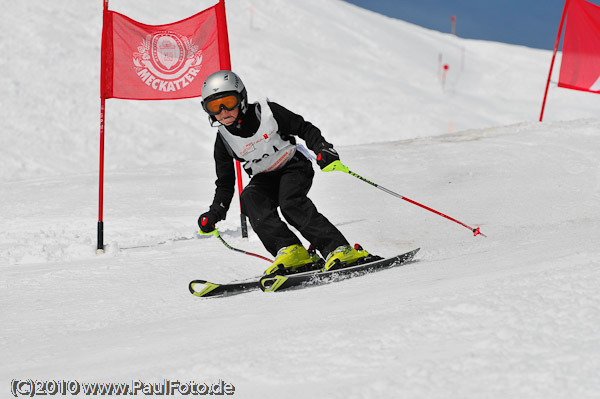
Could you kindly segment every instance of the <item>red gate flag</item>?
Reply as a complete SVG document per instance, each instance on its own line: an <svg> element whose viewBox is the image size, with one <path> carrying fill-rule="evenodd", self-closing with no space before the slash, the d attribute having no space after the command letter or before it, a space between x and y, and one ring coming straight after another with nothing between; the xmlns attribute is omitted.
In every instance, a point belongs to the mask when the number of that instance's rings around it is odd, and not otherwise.
<svg viewBox="0 0 600 399"><path fill-rule="evenodd" d="M202 83L211 73L229 67L229 52L226 25L224 2L220 0L216 5L184 20L166 25L145 25L116 12L105 9L103 22L101 76L101 98L112 98L144 100L157 100L191 98L200 96Z"/></svg>
<svg viewBox="0 0 600 399"><path fill-rule="evenodd" d="M104 173L105 101L109 98L152 100L181 99L201 96L201 88L204 81L209 75L219 70L231 70L224 0L219 0L216 5L184 20L170 24L154 26L142 24L116 12L108 10L108 0L103 0L104 5L101 55L100 114L100 154L99 177L98 234L97 253L104 253L103 235L104 229L103 215ZM236 170L240 194L243 188L240 163L236 161ZM242 214L242 233L246 231L246 217Z"/></svg>
<svg viewBox="0 0 600 399"><path fill-rule="evenodd" d="M571 89L600 93L600 7L584 0L571 0L568 9L563 48L563 53L558 86Z"/></svg>

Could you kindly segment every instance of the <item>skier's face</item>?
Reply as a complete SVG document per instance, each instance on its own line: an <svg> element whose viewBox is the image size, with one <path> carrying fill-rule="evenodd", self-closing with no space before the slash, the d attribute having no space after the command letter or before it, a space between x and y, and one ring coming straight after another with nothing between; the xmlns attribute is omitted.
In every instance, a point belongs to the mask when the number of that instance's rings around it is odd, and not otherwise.
<svg viewBox="0 0 600 399"><path fill-rule="evenodd" d="M222 108L220 113L215 115L215 118L222 124L226 126L232 125L236 120L239 114L239 106L234 109L230 111L226 109Z"/></svg>

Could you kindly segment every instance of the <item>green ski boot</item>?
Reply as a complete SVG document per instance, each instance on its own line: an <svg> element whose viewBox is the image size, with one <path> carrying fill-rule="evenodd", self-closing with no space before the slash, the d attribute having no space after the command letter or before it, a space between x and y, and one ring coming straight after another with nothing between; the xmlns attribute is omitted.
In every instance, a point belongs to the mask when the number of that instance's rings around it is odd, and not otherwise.
<svg viewBox="0 0 600 399"><path fill-rule="evenodd" d="M325 265L322 270L325 271L330 271L345 267L349 265L354 263L362 258L369 256L369 253L360 247L361 246L356 245L357 248L353 248L353 247L349 245L345 245L337 248L328 255Z"/></svg>
<svg viewBox="0 0 600 399"><path fill-rule="evenodd" d="M295 244L290 246L282 248L278 251L276 258L273 263L264 273L264 275L280 274L283 275L291 273L306 265L318 262L320 258L316 253L311 255L303 246Z"/></svg>

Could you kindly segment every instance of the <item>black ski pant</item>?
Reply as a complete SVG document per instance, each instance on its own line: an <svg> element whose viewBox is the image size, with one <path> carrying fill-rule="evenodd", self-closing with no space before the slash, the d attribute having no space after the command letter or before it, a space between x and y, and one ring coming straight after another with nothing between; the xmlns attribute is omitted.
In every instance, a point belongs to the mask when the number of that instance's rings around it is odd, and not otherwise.
<svg viewBox="0 0 600 399"><path fill-rule="evenodd" d="M253 229L257 234L265 247L274 257L280 249L294 244L303 245L299 239L281 219L278 212L278 206L284 218L292 226L317 250L325 257L340 245L349 245L344 236L326 217L319 213L312 201L307 197L314 175L312 163L301 154L297 154L282 168L272 172L260 173L254 176L242 192L241 197L242 212L247 216Z"/></svg>

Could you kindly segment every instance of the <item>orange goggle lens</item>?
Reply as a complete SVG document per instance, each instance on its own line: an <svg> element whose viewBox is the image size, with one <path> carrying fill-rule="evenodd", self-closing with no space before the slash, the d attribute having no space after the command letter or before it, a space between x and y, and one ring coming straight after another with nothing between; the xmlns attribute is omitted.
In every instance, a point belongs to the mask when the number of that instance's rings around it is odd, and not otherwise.
<svg viewBox="0 0 600 399"><path fill-rule="evenodd" d="M219 98L212 100L205 104L205 108L207 112L213 115L219 114L223 108L229 111L231 111L236 108L239 104L239 100L237 96L233 95L230 95L225 97Z"/></svg>

